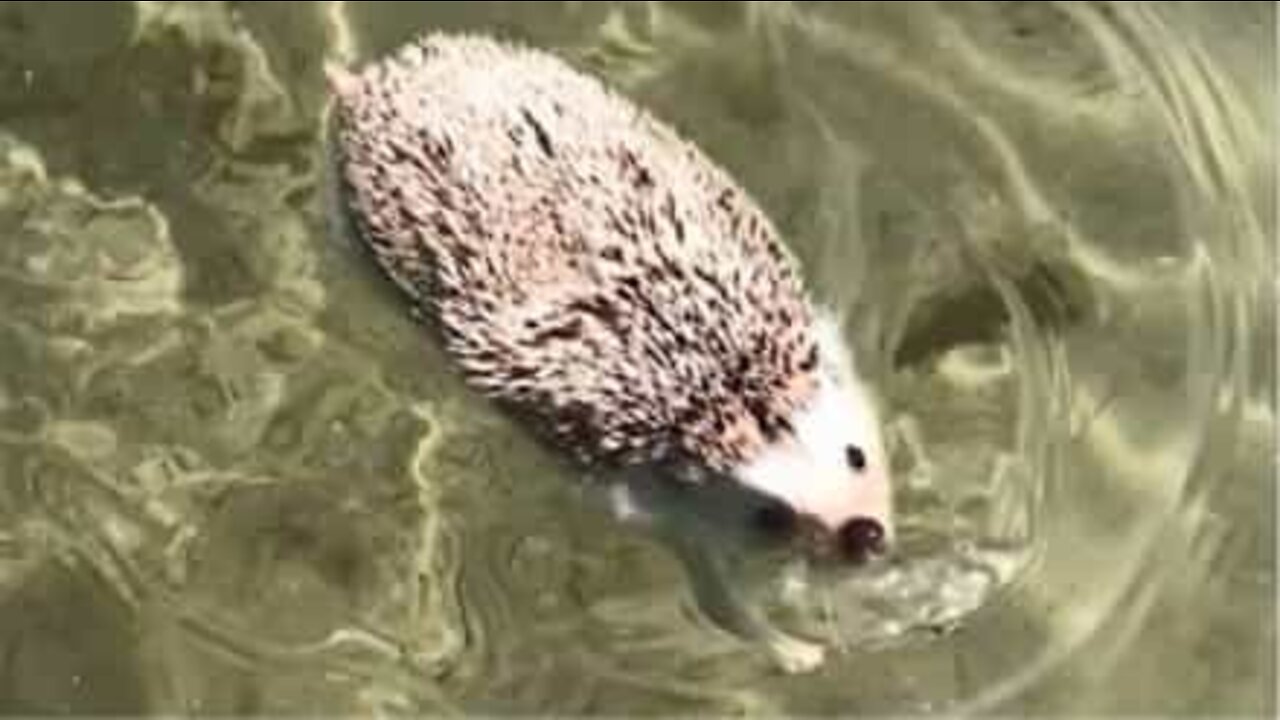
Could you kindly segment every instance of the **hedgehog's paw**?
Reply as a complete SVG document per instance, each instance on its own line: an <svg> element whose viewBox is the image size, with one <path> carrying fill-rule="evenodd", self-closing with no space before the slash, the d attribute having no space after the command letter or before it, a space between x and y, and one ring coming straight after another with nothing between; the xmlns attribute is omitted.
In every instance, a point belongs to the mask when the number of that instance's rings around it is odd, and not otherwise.
<svg viewBox="0 0 1280 720"><path fill-rule="evenodd" d="M651 518L649 513L629 485L617 481L609 486L609 505L614 516L619 522L637 524L647 524Z"/></svg>
<svg viewBox="0 0 1280 720"><path fill-rule="evenodd" d="M801 674L811 672L823 665L826 659L826 650L823 645L784 634L779 634L768 641L768 649L773 659L783 671L789 674Z"/></svg>

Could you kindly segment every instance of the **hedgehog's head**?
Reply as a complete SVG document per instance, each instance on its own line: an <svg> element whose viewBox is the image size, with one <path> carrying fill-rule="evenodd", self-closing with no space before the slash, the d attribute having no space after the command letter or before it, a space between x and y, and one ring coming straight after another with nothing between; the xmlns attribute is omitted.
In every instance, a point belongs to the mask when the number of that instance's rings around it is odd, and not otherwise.
<svg viewBox="0 0 1280 720"><path fill-rule="evenodd" d="M755 517L765 532L784 535L799 542L806 551L821 557L859 564L886 550L894 537L889 463L881 431L881 422L873 398L855 372L833 322L823 320L819 333L819 377L816 390L789 421L793 432L784 433L742 465L733 473L738 481L774 499Z"/></svg>

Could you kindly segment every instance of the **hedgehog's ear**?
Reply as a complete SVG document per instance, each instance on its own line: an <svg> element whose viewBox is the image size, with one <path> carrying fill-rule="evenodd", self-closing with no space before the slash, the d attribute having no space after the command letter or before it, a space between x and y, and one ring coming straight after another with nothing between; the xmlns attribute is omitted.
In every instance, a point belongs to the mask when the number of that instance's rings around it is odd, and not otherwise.
<svg viewBox="0 0 1280 720"><path fill-rule="evenodd" d="M355 75L348 69L332 61L325 61L323 68L327 89L330 93L341 98L351 94L354 90L357 83Z"/></svg>

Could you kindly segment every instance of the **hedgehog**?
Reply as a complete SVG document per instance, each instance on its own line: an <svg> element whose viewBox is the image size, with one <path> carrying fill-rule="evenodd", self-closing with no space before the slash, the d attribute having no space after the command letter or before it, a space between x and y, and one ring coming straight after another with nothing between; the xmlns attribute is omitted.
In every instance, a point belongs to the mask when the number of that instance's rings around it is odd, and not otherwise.
<svg viewBox="0 0 1280 720"><path fill-rule="evenodd" d="M620 516L646 516L645 503L657 488L730 488L756 500L748 523L793 542L811 558L855 567L884 552L892 538L890 475L875 398L857 370L837 317L806 289L799 264L762 208L720 166L676 130L601 80L550 52L481 35L428 32L360 69L328 64L335 166L344 214L378 267L436 329L447 356L470 387L527 424L534 434L609 483ZM767 639L790 665L812 665L818 657L812 645L766 631ZM725 622L763 630L739 611ZM724 605L725 593L710 593L707 605Z"/></svg>

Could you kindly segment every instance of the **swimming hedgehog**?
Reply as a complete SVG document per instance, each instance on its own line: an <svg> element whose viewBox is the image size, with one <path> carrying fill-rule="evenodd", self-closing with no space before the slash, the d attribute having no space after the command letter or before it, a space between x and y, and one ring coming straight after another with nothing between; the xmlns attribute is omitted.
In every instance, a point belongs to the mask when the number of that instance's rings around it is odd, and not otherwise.
<svg viewBox="0 0 1280 720"><path fill-rule="evenodd" d="M376 263L438 330L444 349L470 385L598 476L616 477L618 513L644 515L644 486L730 487L760 498L753 522L774 534L794 538L812 557L858 564L884 549L892 537L890 477L875 401L857 372L833 313L822 308L805 289L798 264L753 198L692 143L615 90L550 53L483 36L426 33L361 70L326 66L332 96L336 167L345 212ZM814 664L818 655L730 610L731 622L763 632L791 667Z"/></svg>

